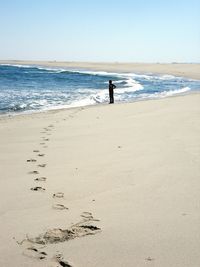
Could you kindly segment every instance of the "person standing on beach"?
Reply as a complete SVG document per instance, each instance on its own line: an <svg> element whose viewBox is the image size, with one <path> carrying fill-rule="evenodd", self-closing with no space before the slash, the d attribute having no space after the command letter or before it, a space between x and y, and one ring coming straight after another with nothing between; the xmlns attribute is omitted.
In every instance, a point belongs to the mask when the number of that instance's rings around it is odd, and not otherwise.
<svg viewBox="0 0 200 267"><path fill-rule="evenodd" d="M114 103L114 90L116 87L112 82L112 80L109 80L109 92L110 104L113 103Z"/></svg>

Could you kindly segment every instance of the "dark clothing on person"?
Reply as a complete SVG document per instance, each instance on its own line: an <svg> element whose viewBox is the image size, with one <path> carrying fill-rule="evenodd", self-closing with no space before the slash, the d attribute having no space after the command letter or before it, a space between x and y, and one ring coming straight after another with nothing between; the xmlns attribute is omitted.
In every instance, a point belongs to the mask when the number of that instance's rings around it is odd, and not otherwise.
<svg viewBox="0 0 200 267"><path fill-rule="evenodd" d="M111 83L113 82L109 82L109 92L110 104L113 103L114 103L114 89L117 87L113 84Z"/></svg>

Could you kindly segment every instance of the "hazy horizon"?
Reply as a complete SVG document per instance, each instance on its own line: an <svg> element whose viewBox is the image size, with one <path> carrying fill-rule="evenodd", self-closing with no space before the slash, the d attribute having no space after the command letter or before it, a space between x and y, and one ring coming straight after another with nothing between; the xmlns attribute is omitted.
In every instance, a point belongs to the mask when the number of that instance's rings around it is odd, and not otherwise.
<svg viewBox="0 0 200 267"><path fill-rule="evenodd" d="M155 62L143 62L125 61L89 61L71 60L44 60L36 59L32 60L28 59L1 59L0 57L0 63L1 61L3 62L8 61L13 62L17 61L15 62L49 62L53 63L53 62L57 63L61 62L66 63L64 62L68 63L72 62L73 63L95 63L104 64L102 63L109 64L200 64L200 62Z"/></svg>

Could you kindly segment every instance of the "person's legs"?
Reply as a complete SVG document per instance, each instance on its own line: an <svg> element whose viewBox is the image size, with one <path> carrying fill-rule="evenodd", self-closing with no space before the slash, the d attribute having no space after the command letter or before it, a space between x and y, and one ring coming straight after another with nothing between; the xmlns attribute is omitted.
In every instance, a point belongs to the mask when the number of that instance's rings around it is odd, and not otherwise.
<svg viewBox="0 0 200 267"><path fill-rule="evenodd" d="M110 105L112 103L114 103L114 99L113 92L109 92L110 101Z"/></svg>

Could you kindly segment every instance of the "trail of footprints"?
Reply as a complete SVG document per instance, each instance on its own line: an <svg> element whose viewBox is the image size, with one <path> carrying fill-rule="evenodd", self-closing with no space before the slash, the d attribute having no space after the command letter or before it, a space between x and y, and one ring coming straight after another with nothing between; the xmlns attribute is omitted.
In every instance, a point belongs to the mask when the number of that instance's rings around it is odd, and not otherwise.
<svg viewBox="0 0 200 267"><path fill-rule="evenodd" d="M40 152L40 150L38 149L33 150L33 151L38 158L37 159L33 158L27 159L27 162L33 163L38 162L39 159L45 157L45 153ZM45 127L41 133L50 135L52 133L50 133L54 127L52 124L47 127ZM46 144L47 141L50 141L50 139L45 136L42 136L42 142L40 142L40 145L43 145L43 148L47 148L48 147ZM31 188L29 189L33 191L38 191L42 192L46 190L43 186L38 186L38 185ZM34 182L41 183L39 182L43 182L43 183L47 181L47 178L43 176L42 177L38 177L34 178ZM40 168L44 168L48 165L45 163L40 163L36 165L38 166L36 167ZM34 171L30 171L29 174L38 175L40 174L38 170L32 170Z"/></svg>
<svg viewBox="0 0 200 267"><path fill-rule="evenodd" d="M46 245L50 244L63 242L88 235L93 235L102 231L96 226L91 223L99 220L93 218L92 213L88 212L83 212L81 215L81 220L77 223L66 229L54 228L56 229L51 229L39 235L40 236L29 238L31 237L26 236L26 239L16 243L23 245L24 249L23 255L34 259L43 260L47 259L48 255L43 249ZM54 257L50 259L51 264L50 267L61 267L59 266L68 267L73 267L70 263L63 258L62 254L58 253ZM38 177L39 173L40 174L38 170L32 170L28 173L35 176L34 180L37 184L44 183L48 180L45 176ZM37 157L37 159L33 158L27 159L27 163L36 163L41 158L45 157L45 153L41 152L40 149L34 149L33 152ZM58 203L54 203L51 207L55 210L68 210L68 208L63 204ZM50 124L49 126L45 127L41 133L50 136L53 129L54 125ZM57 192L52 195L53 200L64 199L64 192ZM45 136L42 136L40 144L43 148L47 148L46 142L51 140ZM38 185L29 189L32 191L36 191L43 192L46 190L43 186ZM48 165L45 163L38 163L37 166L39 168L44 168ZM70 114L69 117L73 117Z"/></svg>

